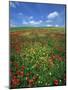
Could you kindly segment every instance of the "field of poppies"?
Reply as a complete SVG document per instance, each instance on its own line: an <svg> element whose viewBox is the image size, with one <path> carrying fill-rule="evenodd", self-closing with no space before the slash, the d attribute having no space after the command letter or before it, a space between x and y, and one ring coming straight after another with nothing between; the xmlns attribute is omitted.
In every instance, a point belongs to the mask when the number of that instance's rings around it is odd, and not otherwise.
<svg viewBox="0 0 68 90"><path fill-rule="evenodd" d="M10 29L10 72L10 88L23 88L36 87L40 87L55 86L59 86L66 85L66 58L65 41L65 29L63 28L12 28L14 29Z"/></svg>

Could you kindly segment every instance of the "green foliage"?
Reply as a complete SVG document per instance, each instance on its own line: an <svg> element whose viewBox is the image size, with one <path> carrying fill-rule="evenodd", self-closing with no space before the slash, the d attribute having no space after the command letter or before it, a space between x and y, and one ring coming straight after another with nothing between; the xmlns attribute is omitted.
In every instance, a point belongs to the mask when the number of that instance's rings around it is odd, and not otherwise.
<svg viewBox="0 0 68 90"><path fill-rule="evenodd" d="M61 85L65 85L65 80L66 68L65 55L64 49L63 48L61 52L60 49L59 51L60 47L64 48L65 47L64 40L62 43L62 39L63 38L58 38L58 34L56 37L56 32L55 34L52 30L52 33L49 31L46 33L41 31L41 35L40 36L40 32L36 33L32 31L29 35L25 35L15 36L17 37L12 39L13 43L14 41L13 46L15 42L17 39L18 43L19 41L18 41L20 36L21 40L20 38L21 41L20 42L22 42L21 45L21 50L19 46L18 47L16 42L16 51L15 49L11 47L12 51L10 53L10 69L13 73L12 77L11 75L10 77L11 83L14 75L18 78L19 80L20 78L20 80L19 84L14 87L13 87L12 83L11 86L10 84L11 88L16 88L29 87L46 86ZM22 77L16 74L17 71L22 71L22 66L23 66L26 68L23 70L24 76ZM29 73L30 73L28 77L29 77L29 80L26 80L28 72ZM33 78L35 77L35 80L37 76L37 80L34 81ZM58 46L59 48L59 49L57 48ZM61 43L63 44L62 46ZM33 81L29 81L32 80L33 80ZM15 38L16 40L14 40ZM61 33L60 34L61 36ZM63 37L64 39L64 36Z"/></svg>

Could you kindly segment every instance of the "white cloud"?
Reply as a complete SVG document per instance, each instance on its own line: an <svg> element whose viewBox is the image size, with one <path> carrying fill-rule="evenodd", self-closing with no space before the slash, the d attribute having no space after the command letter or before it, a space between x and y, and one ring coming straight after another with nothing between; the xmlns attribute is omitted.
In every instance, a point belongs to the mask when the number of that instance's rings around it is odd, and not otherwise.
<svg viewBox="0 0 68 90"><path fill-rule="evenodd" d="M33 20L29 21L30 24L37 24L37 22Z"/></svg>
<svg viewBox="0 0 68 90"><path fill-rule="evenodd" d="M16 27L16 25L14 21L12 20L10 20L10 27Z"/></svg>
<svg viewBox="0 0 68 90"><path fill-rule="evenodd" d="M55 24L57 25L48 24L45 26L50 27L59 27L59 25Z"/></svg>
<svg viewBox="0 0 68 90"><path fill-rule="evenodd" d="M42 23L42 20L39 20L37 21L32 20L28 22L31 24L38 24Z"/></svg>
<svg viewBox="0 0 68 90"><path fill-rule="evenodd" d="M16 8L16 5L12 2L10 2L10 7Z"/></svg>
<svg viewBox="0 0 68 90"><path fill-rule="evenodd" d="M59 27L59 25L55 25L55 27Z"/></svg>
<svg viewBox="0 0 68 90"><path fill-rule="evenodd" d="M22 24L27 25L38 25L43 22L41 21L43 20L34 21L36 20L30 20L28 21L24 20L23 19Z"/></svg>
<svg viewBox="0 0 68 90"><path fill-rule="evenodd" d="M49 19L53 19L59 16L59 13L56 11L53 12L48 14L47 18Z"/></svg>
<svg viewBox="0 0 68 90"><path fill-rule="evenodd" d="M54 25L49 24L45 26L49 27L52 27Z"/></svg>

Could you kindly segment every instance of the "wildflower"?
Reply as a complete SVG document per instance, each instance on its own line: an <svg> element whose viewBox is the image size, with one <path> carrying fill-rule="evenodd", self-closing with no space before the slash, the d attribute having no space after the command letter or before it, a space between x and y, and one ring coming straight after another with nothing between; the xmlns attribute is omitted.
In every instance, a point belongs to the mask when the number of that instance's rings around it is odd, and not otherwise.
<svg viewBox="0 0 68 90"><path fill-rule="evenodd" d="M32 84L33 82L32 78L30 81L29 79L29 84Z"/></svg>
<svg viewBox="0 0 68 90"><path fill-rule="evenodd" d="M25 68L24 64L22 67L22 70L26 69Z"/></svg>
<svg viewBox="0 0 68 90"><path fill-rule="evenodd" d="M20 84L20 79L16 78L16 76L13 76L12 80L11 81L12 87L15 87Z"/></svg>
<svg viewBox="0 0 68 90"><path fill-rule="evenodd" d="M54 85L58 85L59 81L58 83L58 80L54 80Z"/></svg>
<svg viewBox="0 0 68 90"><path fill-rule="evenodd" d="M15 73L19 76L23 76L22 77L24 76L24 72L22 71L18 71Z"/></svg>
<svg viewBox="0 0 68 90"><path fill-rule="evenodd" d="M29 83L29 87L33 86L34 82L33 79L31 79L27 82Z"/></svg>

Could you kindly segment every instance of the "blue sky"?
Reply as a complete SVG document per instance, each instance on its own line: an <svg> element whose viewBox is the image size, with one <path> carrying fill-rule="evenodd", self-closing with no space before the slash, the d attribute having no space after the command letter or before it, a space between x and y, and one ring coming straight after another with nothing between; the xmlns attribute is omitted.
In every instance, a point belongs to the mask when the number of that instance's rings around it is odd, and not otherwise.
<svg viewBox="0 0 68 90"><path fill-rule="evenodd" d="M52 4L48 4L34 3L29 3L25 2L27 3L23 2L14 2L10 1L10 27L25 27L23 26L28 27L28 26L30 27L34 26L32 27L54 27L52 26L57 27L64 27L65 25L65 6L63 5Z"/></svg>

